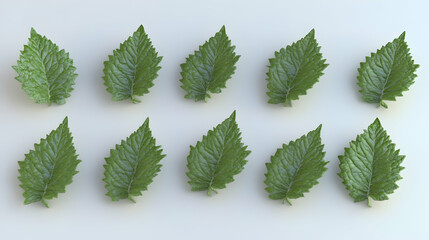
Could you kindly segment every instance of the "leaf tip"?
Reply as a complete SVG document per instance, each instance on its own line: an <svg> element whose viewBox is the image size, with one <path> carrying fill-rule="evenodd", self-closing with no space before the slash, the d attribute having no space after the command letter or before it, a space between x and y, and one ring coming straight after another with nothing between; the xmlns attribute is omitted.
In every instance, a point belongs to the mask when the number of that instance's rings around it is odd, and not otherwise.
<svg viewBox="0 0 429 240"><path fill-rule="evenodd" d="M134 34L132 35L135 36L136 36L136 34L144 35L145 34L145 30L143 25L141 23L138 28Z"/></svg>
<svg viewBox="0 0 429 240"><path fill-rule="evenodd" d="M34 28L32 27L31 26L30 34L31 36L38 35L38 34Z"/></svg>
<svg viewBox="0 0 429 240"><path fill-rule="evenodd" d="M317 131L319 133L320 133L322 128L322 124L318 124L320 125L314 130Z"/></svg>
<svg viewBox="0 0 429 240"><path fill-rule="evenodd" d="M404 40L405 39L406 31L403 31L399 37L399 39Z"/></svg>
<svg viewBox="0 0 429 240"><path fill-rule="evenodd" d="M315 29L313 27L307 35L311 37L314 37L315 33Z"/></svg>
<svg viewBox="0 0 429 240"><path fill-rule="evenodd" d="M225 29L225 25L223 25L220 30L219 32L225 33L226 32Z"/></svg>
<svg viewBox="0 0 429 240"><path fill-rule="evenodd" d="M381 122L378 117L377 117L371 125L375 125L373 124L381 126Z"/></svg>
<svg viewBox="0 0 429 240"><path fill-rule="evenodd" d="M230 116L231 119L234 120L236 119L236 110L234 110Z"/></svg>
<svg viewBox="0 0 429 240"><path fill-rule="evenodd" d="M147 117L144 122L143 124L146 125L147 124L148 126L150 119L149 121L149 117Z"/></svg>
<svg viewBox="0 0 429 240"><path fill-rule="evenodd" d="M68 116L66 116L62 122L62 124L68 126Z"/></svg>
<svg viewBox="0 0 429 240"><path fill-rule="evenodd" d="M61 123L58 128L62 127L63 126L68 127L68 117L66 116Z"/></svg>

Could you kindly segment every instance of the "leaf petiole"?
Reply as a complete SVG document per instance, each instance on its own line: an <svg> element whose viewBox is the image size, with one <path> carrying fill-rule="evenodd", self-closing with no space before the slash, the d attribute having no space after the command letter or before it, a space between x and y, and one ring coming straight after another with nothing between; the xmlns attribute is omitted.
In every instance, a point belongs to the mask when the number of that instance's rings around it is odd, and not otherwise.
<svg viewBox="0 0 429 240"><path fill-rule="evenodd" d="M287 202L291 207L292 205L288 198L284 198L282 203L285 204Z"/></svg>
<svg viewBox="0 0 429 240"><path fill-rule="evenodd" d="M45 207L46 206L48 208L49 208L49 204L46 202L44 198L42 198L41 201Z"/></svg>
<svg viewBox="0 0 429 240"><path fill-rule="evenodd" d="M218 193L211 185L207 191L208 196L211 196L211 192L215 192L213 193L218 194Z"/></svg>
<svg viewBox="0 0 429 240"><path fill-rule="evenodd" d="M371 202L370 204L369 196L367 199L367 205L368 207L372 207Z"/></svg>

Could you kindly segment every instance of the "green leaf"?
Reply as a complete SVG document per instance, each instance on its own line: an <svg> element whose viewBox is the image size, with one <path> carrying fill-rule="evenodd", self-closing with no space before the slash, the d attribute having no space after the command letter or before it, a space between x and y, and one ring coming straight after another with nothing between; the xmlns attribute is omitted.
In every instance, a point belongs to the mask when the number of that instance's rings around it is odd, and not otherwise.
<svg viewBox="0 0 429 240"><path fill-rule="evenodd" d="M235 54L234 50L236 46L232 46L230 41L225 31L225 25L218 32L201 46L199 47L199 51L195 51L193 55L189 55L185 63L181 65L182 70L181 74L182 78L181 81L183 85L181 86L187 93L184 98L193 99L196 101L206 101L206 98L210 98L209 92L214 93L221 93L222 88L226 88L226 81L230 79L236 68L235 65L240 56Z"/></svg>
<svg viewBox="0 0 429 240"><path fill-rule="evenodd" d="M327 59L322 59L322 55L320 52L320 47L315 38L315 32L313 28L305 37L293 44L279 50L279 52L275 52L275 58L269 59L270 65L267 75L268 85L267 83L268 90L267 94L270 98L268 102L274 104L283 103L285 106L290 105L292 100L297 100L300 95L306 95L308 89L312 88L313 86L323 74L323 70L329 65L325 63Z"/></svg>
<svg viewBox="0 0 429 240"><path fill-rule="evenodd" d="M358 84L361 89L359 90L362 95L363 100L369 103L376 103L380 106L387 108L386 100L395 101L397 96L402 96L402 92L407 91L414 82L414 80L417 76L415 72L419 65L415 64L410 54L409 49L405 40L405 31L399 37L388 43L375 53L371 53L371 57L366 57L366 61L360 64L358 80Z"/></svg>
<svg viewBox="0 0 429 240"><path fill-rule="evenodd" d="M398 187L395 182L402 178L399 174L404 167L400 166L405 156L399 154L399 150L395 150L395 144L393 144L377 118L368 128L363 134L358 135L355 141L350 142L350 148L345 148L345 152L343 156L339 156L341 173L337 174L343 179L343 183L350 192L350 196L357 202L366 200L370 207L369 198L380 201L389 199L387 195L393 193Z"/></svg>
<svg viewBox="0 0 429 240"><path fill-rule="evenodd" d="M320 131L321 133L322 124L318 128L301 137L295 141L290 141L289 144L283 144L282 148L277 149L275 155L271 157L271 162L266 164L267 170L265 184L267 185L266 190L268 192L271 199L283 199L283 203L287 202L291 205L289 199L296 199L304 196L304 193L309 191L314 185L318 184L318 180L327 169L325 166L328 162L324 161L325 152L322 151L324 146L321 142Z"/></svg>
<svg viewBox="0 0 429 240"><path fill-rule="evenodd" d="M65 99L69 97L75 83L74 81L77 76L75 72L76 69L73 65L73 60L69 58L69 54L63 50L59 50L58 46L44 36L39 35L32 27L30 36L28 43L21 52L20 58L17 62L17 66L12 66L18 74L16 78L22 85L22 89L37 103L47 103L50 105L53 103L61 105L65 103Z"/></svg>
<svg viewBox="0 0 429 240"><path fill-rule="evenodd" d="M156 140L152 136L149 126L149 118L147 118L141 127L129 136L126 140L122 140L120 145L116 145L115 149L110 149L110 157L105 158L106 162L104 166L105 170L103 182L107 182L105 186L108 191L106 195L111 197L112 201L116 201L128 198L130 201L135 202L132 196L141 196L143 191L147 190L148 186L159 172L162 165L158 163L165 157L160 146L156 146Z"/></svg>
<svg viewBox="0 0 429 240"><path fill-rule="evenodd" d="M234 181L233 176L241 172L244 168L247 161L245 159L250 153L241 141L241 134L235 119L236 114L234 110L231 116L218 125L213 130L209 130L207 136L203 136L202 141L197 142L196 146L190 146L190 153L187 159L187 164L188 170L187 175L190 179L189 183L192 191L206 191L210 196L210 191L217 193L216 189L221 189L225 188L227 184Z"/></svg>
<svg viewBox="0 0 429 240"><path fill-rule="evenodd" d="M163 57L158 57L158 54L152 44L142 25L141 25L136 32L125 41L124 43L120 44L120 48L113 51L113 55L109 55L109 60L104 62L104 83L107 88L107 91L113 95L112 100L115 101L119 101L129 99L134 103L141 102L136 96L142 96L147 93L149 93L149 89L154 85L153 81L158 76L157 72L162 68L159 65Z"/></svg>
<svg viewBox="0 0 429 240"><path fill-rule="evenodd" d="M50 207L46 201L57 197L59 193L65 193L65 187L71 183L74 175L78 173L75 169L80 162L72 141L73 139L70 131L68 127L68 118L66 117L56 130L53 130L45 139L41 139L40 143L34 145L34 149L25 155L25 160L18 162L20 168L19 171L20 175L18 178L21 183L21 187L24 191L23 195L25 198L24 204L28 204L40 201L47 207Z"/></svg>

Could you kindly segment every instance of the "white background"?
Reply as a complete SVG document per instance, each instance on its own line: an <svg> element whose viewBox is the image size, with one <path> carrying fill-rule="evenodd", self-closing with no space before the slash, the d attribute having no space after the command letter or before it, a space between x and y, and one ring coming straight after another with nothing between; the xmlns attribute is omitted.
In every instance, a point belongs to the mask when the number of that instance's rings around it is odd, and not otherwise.
<svg viewBox="0 0 429 240"><path fill-rule="evenodd" d="M429 239L428 176L429 163L428 125L429 55L428 1L377 0L343 1L267 1L184 1L105 1L12 1L0 0L0 226L0 239L136 239L425 239ZM368 208L365 202L355 204L338 177L338 157L350 141L363 131L377 117L406 157L399 187L388 201L372 202L373 208ZM38 140L57 127L67 115L76 148L82 161L73 182L59 198L50 201L50 209L39 203L24 206L18 179L18 163ZM229 116L233 110L237 110L237 120L242 132L243 141L251 150L245 170L230 184L216 196L208 197L205 192L191 192L185 173L189 145L195 144L206 132ZM146 117L150 117L150 128L167 155L162 161L163 169L136 204L127 201L113 202L104 195L103 170L104 158L108 156L109 150L141 125ZM13 68L29 36L31 26L70 53L79 74L74 90L64 106L49 106L36 104L22 91ZM277 148L317 127L323 123L322 136L329 168L320 181L304 198L292 200L292 207L269 199L264 189L265 164ZM141 98L142 103L133 105L129 101L113 102L109 93L105 91L102 78L103 62L142 23L162 58L160 74L150 92ZM268 61L276 51L306 35L313 27L316 31L316 37L329 66L317 84L290 107L267 104L266 76ZM356 83L357 69L366 56L400 35L404 30L414 61L421 65L415 84L395 102L387 102L389 109L378 108L361 100ZM205 103L197 103L183 98L185 93L180 87L180 65L191 52L220 29L225 24L227 32L241 57L237 64L237 70L221 94L214 95Z"/></svg>

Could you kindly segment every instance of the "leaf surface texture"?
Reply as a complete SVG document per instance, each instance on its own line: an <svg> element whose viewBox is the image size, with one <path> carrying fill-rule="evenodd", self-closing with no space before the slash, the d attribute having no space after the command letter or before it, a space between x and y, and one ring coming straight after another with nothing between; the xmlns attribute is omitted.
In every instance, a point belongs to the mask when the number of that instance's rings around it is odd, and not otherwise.
<svg viewBox="0 0 429 240"><path fill-rule="evenodd" d="M223 88L226 88L226 83L228 79L230 79L236 68L235 65L240 56L235 54L235 46L231 45L231 42L228 37L225 30L225 26L223 26L219 32L218 32L200 47L198 51L196 51L187 58L185 63L181 65L182 73L181 71L182 80L181 78L182 87L186 92L185 98L192 99L196 101L206 101L206 98L210 98L210 93L220 93Z"/></svg>
<svg viewBox="0 0 429 240"><path fill-rule="evenodd" d="M66 103L65 99L69 97L75 83L75 79L77 75L75 72L76 69L73 65L73 60L69 58L69 54L63 50L59 50L58 46L44 36L39 35L32 27L30 37L21 54L16 66L13 67L19 75L15 78L22 83L22 89L37 103L45 103L49 104L54 103L60 105Z"/></svg>
<svg viewBox="0 0 429 240"><path fill-rule="evenodd" d="M293 44L279 50L279 52L275 52L275 57L269 60L270 64L268 74L267 72L268 89L269 103L276 104L281 103L285 105L289 104L291 105L292 100L297 100L300 95L306 95L308 89L312 88L313 86L323 74L323 71L328 65L320 52L320 47L315 38L315 31L313 29L303 38Z"/></svg>
<svg viewBox="0 0 429 240"><path fill-rule="evenodd" d="M112 100L119 101L129 99L134 103L137 103L141 101L136 97L149 93L149 89L154 85L154 79L158 76L158 72L161 68L159 65L162 59L158 54L153 46L151 41L141 25L136 32L120 45L119 49L113 50L113 55L109 55L109 60L104 63L104 82L108 92L112 94Z"/></svg>
<svg viewBox="0 0 429 240"><path fill-rule="evenodd" d="M216 189L224 189L228 183L234 181L234 176L242 171L247 161L246 158L250 153L241 141L241 134L235 119L236 115L235 110L232 115L212 130L209 130L207 135L202 137L202 141L198 141L196 145L190 147L190 153L187 159L188 170L187 175L190 179L189 183L192 191L207 191L209 195L211 191L217 193Z"/></svg>
<svg viewBox="0 0 429 240"><path fill-rule="evenodd" d="M386 100L395 101L396 97L402 96L403 92L408 90L413 83L416 76L415 72L419 65L414 63L407 44L405 41L405 31L399 37L388 43L375 53L371 53L371 56L366 57L366 61L361 63L359 70L358 83L363 100L369 103L376 103L380 106L387 108Z"/></svg>
<svg viewBox="0 0 429 240"><path fill-rule="evenodd" d="M147 119L140 128L129 136L126 140L122 140L120 144L116 145L115 149L110 149L110 157L106 158L105 171L105 178L103 179L106 184L107 194L113 201L117 201L121 199L128 199L133 202L136 201L132 198L143 194L140 192L147 190L148 186L153 180L153 179L160 171L161 166L160 162L165 156L162 152L161 147L156 145L156 140L152 136L149 126L149 119Z"/></svg>
<svg viewBox="0 0 429 240"><path fill-rule="evenodd" d="M283 144L282 148L277 149L276 153L271 158L271 162L266 164L267 170L265 183L267 184L266 191L268 192L271 199L283 199L283 202L287 202L291 204L289 200L299 198L304 196L304 193L308 192L314 185L318 184L318 180L327 169L325 166L328 162L324 161L325 152L322 151L324 146L321 142L320 131L321 133L321 125L316 129L294 141L291 141L287 144Z"/></svg>
<svg viewBox="0 0 429 240"><path fill-rule="evenodd" d="M77 174L76 168L80 161L75 150L71 133L68 127L68 118L65 118L56 130L53 130L45 139L41 139L40 143L34 145L34 149L25 155L24 161L19 161L19 171L20 175L18 178L21 183L21 187L24 191L23 195L25 198L24 204L28 204L40 201L47 207L50 207L46 201L57 197L59 193L65 193L65 187L71 183L74 175Z"/></svg>
<svg viewBox="0 0 429 240"><path fill-rule="evenodd" d="M399 150L395 150L395 144L392 142L377 118L362 134L358 135L355 141L350 142L350 147L345 149L344 155L339 156L341 173L337 174L343 179L343 183L350 192L350 196L357 202L366 201L370 207L369 198L380 201L389 199L387 195L392 193L398 186L395 182L402 178L399 174L403 167L400 165L406 156L399 155Z"/></svg>

